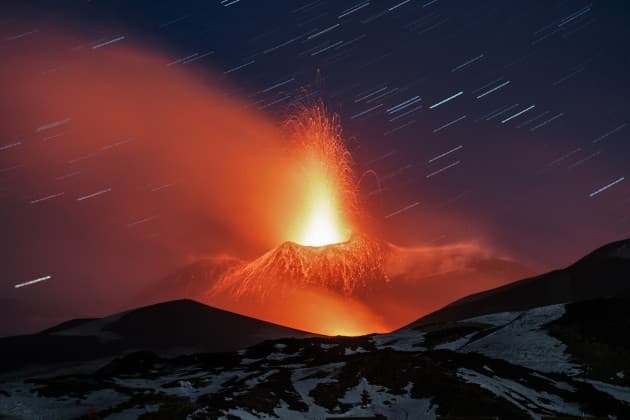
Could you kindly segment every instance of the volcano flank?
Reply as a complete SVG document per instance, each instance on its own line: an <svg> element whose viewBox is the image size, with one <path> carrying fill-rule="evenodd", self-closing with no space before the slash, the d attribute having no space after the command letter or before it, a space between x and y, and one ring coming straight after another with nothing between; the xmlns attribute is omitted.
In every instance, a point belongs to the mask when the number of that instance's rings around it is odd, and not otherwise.
<svg viewBox="0 0 630 420"><path fill-rule="evenodd" d="M250 295L262 300L270 295L283 294L289 289L315 287L338 293L345 296L356 295L365 295L366 291L372 290L389 281L385 268L387 257L392 251L388 243L372 239L364 235L354 234L347 242L317 247L300 245L293 242L286 242L228 274L215 284L210 293L214 294L228 291L237 296Z"/></svg>
<svg viewBox="0 0 630 420"><path fill-rule="evenodd" d="M409 248L397 246L383 240L363 234L355 233L345 242L317 247L285 242L249 262L224 255L201 259L154 283L132 306L144 305L177 298L189 298L226 310L291 327L322 334L358 335L396 329L465 295L505 284L514 279L533 275L529 269L509 259L492 255L474 243Z"/></svg>

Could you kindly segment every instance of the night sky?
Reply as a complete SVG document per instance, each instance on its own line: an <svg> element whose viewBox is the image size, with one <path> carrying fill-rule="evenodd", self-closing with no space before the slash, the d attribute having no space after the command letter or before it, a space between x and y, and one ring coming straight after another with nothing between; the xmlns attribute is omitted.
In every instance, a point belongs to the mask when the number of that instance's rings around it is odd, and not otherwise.
<svg viewBox="0 0 630 420"><path fill-rule="evenodd" d="M0 56L3 62L51 54L48 43L52 33L62 32L69 37L54 44L69 58L77 48L96 51L136 45L170 59L169 66L191 68L212 80L224 96L248 103L247 108L281 122L296 104L322 100L329 110L339 114L347 145L355 160L358 174L367 173L359 184L372 229L389 241L403 245L446 244L472 240L541 272L566 265L600 245L630 236L630 146L628 142L630 101L630 8L625 1L508 1L386 0L318 1L62 0L47 2L20 1L0 6ZM0 225L3 236L0 299L17 306L68 305L80 300L102 311L123 286L131 293L200 255L225 252L252 258L274 244L252 243L200 209L189 210L184 222L166 218L158 205L127 211L130 194L118 195L117 172L126 170L125 180L137 191L163 189L172 204L178 199L177 173L169 178L143 169L143 159L125 157L123 138L111 138L110 148L121 146L119 155L103 157L103 151L65 149L67 155L79 158L47 163L44 142L61 141L76 121L59 109L58 119L35 122L29 130L13 123L22 82L67 70L62 59L55 68L4 67L0 75L4 92L0 105ZM17 289L15 285L48 276L47 281ZM102 113L98 98L84 105ZM145 104L149 117L153 103ZM128 76L141 81L143 74ZM89 171L89 182L80 180Z"/></svg>

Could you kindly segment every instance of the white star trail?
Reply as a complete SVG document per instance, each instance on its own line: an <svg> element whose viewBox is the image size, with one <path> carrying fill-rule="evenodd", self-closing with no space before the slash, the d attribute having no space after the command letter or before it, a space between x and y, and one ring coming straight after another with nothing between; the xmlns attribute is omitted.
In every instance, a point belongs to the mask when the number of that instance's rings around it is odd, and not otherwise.
<svg viewBox="0 0 630 420"><path fill-rule="evenodd" d="M386 219L390 218L394 216L409 210L421 204L419 203L421 202L415 202L402 208L396 211L385 216Z"/></svg>
<svg viewBox="0 0 630 420"><path fill-rule="evenodd" d="M568 169L572 169L596 157L600 155L601 154L601 150L599 150L595 152L582 159L581 159L574 163L569 166L568 165Z"/></svg>
<svg viewBox="0 0 630 420"><path fill-rule="evenodd" d="M149 191L154 192L156 192L172 186L175 184L173 183L167 183L154 188Z"/></svg>
<svg viewBox="0 0 630 420"><path fill-rule="evenodd" d="M116 43L124 40L127 38L124 36L119 36L119 37L103 42L100 43L93 46L92 45L92 49L97 49Z"/></svg>
<svg viewBox="0 0 630 420"><path fill-rule="evenodd" d="M589 197L593 197L610 188L624 181L625 177L620 177L620 178L596 190L589 194Z"/></svg>
<svg viewBox="0 0 630 420"><path fill-rule="evenodd" d="M351 116L351 119L355 119L366 114L383 106L383 104L382 103L375 106Z"/></svg>
<svg viewBox="0 0 630 420"><path fill-rule="evenodd" d="M497 113L495 113L486 119L488 121L492 120L497 117L502 115L513 109L518 107L520 104L516 103L518 104L513 104L513 105L501 110Z"/></svg>
<svg viewBox="0 0 630 420"><path fill-rule="evenodd" d="M483 93L477 96L476 99L480 99L508 85L512 82L508 80L508 81L505 82Z"/></svg>
<svg viewBox="0 0 630 420"><path fill-rule="evenodd" d="M410 2L412 0L405 0L389 8L388 7L388 11L392 11Z"/></svg>
<svg viewBox="0 0 630 420"><path fill-rule="evenodd" d="M625 123L604 134L593 140L592 143L597 143L618 132L625 128L625 127L629 124Z"/></svg>
<svg viewBox="0 0 630 420"><path fill-rule="evenodd" d="M478 61L484 57L486 55L484 54L480 54L480 55L463 63L464 64L459 65L451 70L452 73L456 72L466 67L467 66L472 64Z"/></svg>
<svg viewBox="0 0 630 420"><path fill-rule="evenodd" d="M338 19L340 19L353 13L370 5L370 1L366 1L343 11L338 17Z"/></svg>
<svg viewBox="0 0 630 420"><path fill-rule="evenodd" d="M53 128L68 124L71 120L69 117L61 120L56 121L39 126L36 130L36 132L40 132Z"/></svg>
<svg viewBox="0 0 630 420"><path fill-rule="evenodd" d="M112 188L108 188L83 196L79 197L75 200L80 201L82 201L95 197L105 194L112 191Z"/></svg>
<svg viewBox="0 0 630 420"><path fill-rule="evenodd" d="M9 144L1 146L0 147L0 151L6 150L17 146L23 143L19 142L16 142L16 143Z"/></svg>
<svg viewBox="0 0 630 420"><path fill-rule="evenodd" d="M273 90L277 88L285 85L291 82L295 81L295 78L290 78L290 79L277 83L271 86L260 91L258 92L261 93L266 93Z"/></svg>
<svg viewBox="0 0 630 420"><path fill-rule="evenodd" d="M415 97L406 100L386 110L386 113L391 114L391 113L395 113L403 109L420 101L422 99L418 96L413 96Z"/></svg>
<svg viewBox="0 0 630 420"><path fill-rule="evenodd" d="M58 180L61 180L69 178L77 175L80 174L81 171L77 171L73 172L59 176L54 179Z"/></svg>
<svg viewBox="0 0 630 420"><path fill-rule="evenodd" d="M14 288L19 288L30 285L48 280L52 278L52 276L48 275L41 277L36 279L14 285Z"/></svg>
<svg viewBox="0 0 630 420"><path fill-rule="evenodd" d="M252 60L246 63L230 69L224 72L224 74L229 74L233 72L237 71L251 65L255 63L255 60Z"/></svg>
<svg viewBox="0 0 630 420"><path fill-rule="evenodd" d="M417 122L415 121L417 120L411 120L401 125L389 130L384 133L384 136L386 136L390 135L407 127Z"/></svg>
<svg viewBox="0 0 630 420"><path fill-rule="evenodd" d="M505 119L501 121L502 124L506 123L513 119L518 117L523 114L535 108L535 105L531 105L531 106Z"/></svg>
<svg viewBox="0 0 630 420"><path fill-rule="evenodd" d="M129 223L126 226L129 228L145 223L149 222L156 219L159 216L155 215L146 218Z"/></svg>
<svg viewBox="0 0 630 420"><path fill-rule="evenodd" d="M447 98L442 100L435 104L430 106L429 109L434 109L445 103L446 103L458 97L463 94L463 91L461 91Z"/></svg>
<svg viewBox="0 0 630 420"><path fill-rule="evenodd" d="M440 169L430 173L427 176L426 174L426 178L430 178L453 167L458 165L462 162L460 161L456 161Z"/></svg>
<svg viewBox="0 0 630 420"><path fill-rule="evenodd" d="M371 97L379 93L387 90L388 88L389 87L385 86L384 87L365 95L358 98L353 101L356 103L357 103L363 100Z"/></svg>
<svg viewBox="0 0 630 420"><path fill-rule="evenodd" d="M33 204L34 204L52 199L64 195L64 192L59 192L61 193L58 193L50 195L37 199L33 200L28 203Z"/></svg>
<svg viewBox="0 0 630 420"><path fill-rule="evenodd" d="M393 122L404 117L413 113L423 108L423 105L419 105L419 106L412 108L412 109L405 112L394 117L389 120L391 122Z"/></svg>
<svg viewBox="0 0 630 420"><path fill-rule="evenodd" d="M540 114L521 123L516 126L516 128L521 128L526 126L550 113L550 111L545 111Z"/></svg>
<svg viewBox="0 0 630 420"><path fill-rule="evenodd" d="M26 37L27 36L34 34L38 32L38 29L36 29L16 35L5 38L6 41L11 41Z"/></svg>
<svg viewBox="0 0 630 420"><path fill-rule="evenodd" d="M553 117L531 128L530 127L530 131L535 131L538 129L547 125L553 121L565 115L564 113L559 113Z"/></svg>
<svg viewBox="0 0 630 420"><path fill-rule="evenodd" d="M464 120L468 116L464 115L460 117L441 126L433 130L433 133L436 133L450 126L455 124L460 121Z"/></svg>
<svg viewBox="0 0 630 420"><path fill-rule="evenodd" d="M318 37L335 29L341 25L338 23L337 23L318 32L307 37L308 40L311 40Z"/></svg>
<svg viewBox="0 0 630 420"><path fill-rule="evenodd" d="M167 68L168 67L179 64L183 62L194 58L198 56L199 54L200 53L196 53L189 55L175 60L166 64Z"/></svg>
<svg viewBox="0 0 630 420"><path fill-rule="evenodd" d="M463 145L460 145L456 147L433 158L428 161L428 163L431 163L454 152L455 152L463 148Z"/></svg>

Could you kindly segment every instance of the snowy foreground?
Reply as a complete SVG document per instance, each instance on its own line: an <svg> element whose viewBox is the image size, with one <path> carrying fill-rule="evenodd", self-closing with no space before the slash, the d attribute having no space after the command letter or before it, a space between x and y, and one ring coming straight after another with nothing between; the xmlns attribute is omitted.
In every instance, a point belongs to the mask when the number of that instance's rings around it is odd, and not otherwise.
<svg viewBox="0 0 630 420"><path fill-rule="evenodd" d="M593 315L581 320L592 308L573 304L547 306L526 311L493 314L460 321L400 330L391 334L353 338L311 338L268 341L238 352L195 355L164 359L150 353L131 353L124 357L104 362L98 367L63 370L9 372L0 377L0 418L50 419L87 418L128 419L138 418L317 419L380 415L393 419L434 419L443 416L475 416L490 415L505 419L538 418L548 415L594 415L606 418L630 418L629 352L623 343L597 335L593 340L576 341L573 332L592 321ZM601 360L611 354L608 365Z"/></svg>

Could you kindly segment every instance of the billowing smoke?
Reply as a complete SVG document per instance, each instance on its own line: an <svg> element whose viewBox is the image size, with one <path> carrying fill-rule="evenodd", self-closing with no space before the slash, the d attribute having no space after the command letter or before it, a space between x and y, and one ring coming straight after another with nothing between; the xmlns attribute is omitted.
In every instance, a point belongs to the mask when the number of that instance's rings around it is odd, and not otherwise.
<svg viewBox="0 0 630 420"><path fill-rule="evenodd" d="M6 296L24 299L56 300L59 306L79 302L98 312L109 311L146 285L147 281L197 257L221 252L250 257L289 238L288 223L302 197L300 173L287 148L279 123L255 111L248 102L229 96L219 77L186 65L169 65L171 58L125 39L108 45L41 28L38 36L27 38L5 49L0 74L0 121L0 187L6 206L1 210L7 237L15 238L4 256L13 263L4 277ZM12 285L36 277L41 273L53 276L45 287L14 291Z"/></svg>
<svg viewBox="0 0 630 420"><path fill-rule="evenodd" d="M4 51L0 75L0 135L0 193L7 204L0 213L7 237L17 238L4 253L11 263L3 284L6 298L31 305L32 309L21 312L39 328L70 317L100 315L123 308L145 289L163 287L168 293L155 292L163 299L206 295L151 282L174 268L202 256L224 254L249 259L296 237L296 222L304 216L303 204L312 198L303 163L289 147L297 126L287 132L287 124L257 112L251 103L227 94L221 78L183 63L172 65L173 59L127 39L92 42L50 30L40 30L46 36L26 38ZM385 284L389 298L378 305L363 296L342 296L330 289L303 289L293 298L284 299L285 305L269 305L253 311L255 301L240 303L258 317L284 321L296 327L338 333L364 331L367 325L383 331L443 304L453 291L423 286L422 279L443 276L448 266L459 273L483 257L478 248L451 248L425 248L393 263L392 282ZM426 294L427 307L417 308L418 299L408 299L410 289L396 289L406 282ZM11 285L43 275L51 275L51 279L37 287L15 290ZM318 303L328 301L330 322L322 329ZM488 277L489 286L501 283L512 275L503 273ZM339 173L332 178L348 179L345 156ZM480 290L474 276L463 289ZM37 312L40 302L50 305L46 313ZM339 140L335 126L327 125L335 139ZM239 306L225 301L224 306L237 311ZM334 156L340 156L340 143L335 143ZM346 191L337 198L347 202ZM377 311L390 311L395 317Z"/></svg>

